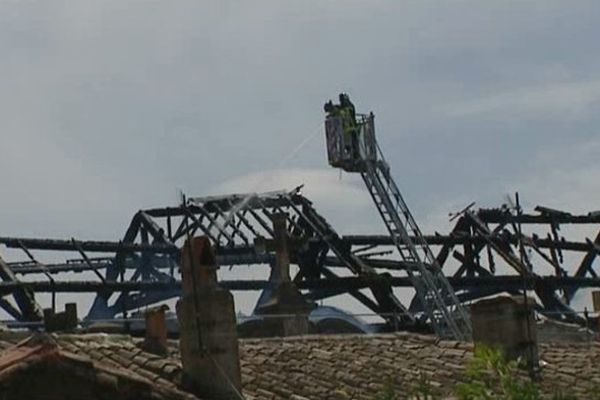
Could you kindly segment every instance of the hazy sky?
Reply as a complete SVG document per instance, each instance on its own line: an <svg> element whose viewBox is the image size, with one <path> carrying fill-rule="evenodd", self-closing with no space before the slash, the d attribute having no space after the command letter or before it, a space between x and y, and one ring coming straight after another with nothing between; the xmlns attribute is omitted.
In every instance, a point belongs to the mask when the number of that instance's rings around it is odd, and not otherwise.
<svg viewBox="0 0 600 400"><path fill-rule="evenodd" d="M348 92L360 111L375 111L378 137L401 189L425 231L448 231L447 213L476 200L479 205L499 205L507 194L519 190L527 207L541 204L580 213L599 208L599 162L600 54L598 50L600 3L596 1L408 1L388 0L216 1L8 1L0 2L0 182L0 235L13 235L119 239L137 208L175 204L179 189L193 196L307 185L305 191L342 232L381 232L381 225L361 183L328 167L322 130L322 104L342 91ZM309 142L290 156L301 142Z"/></svg>

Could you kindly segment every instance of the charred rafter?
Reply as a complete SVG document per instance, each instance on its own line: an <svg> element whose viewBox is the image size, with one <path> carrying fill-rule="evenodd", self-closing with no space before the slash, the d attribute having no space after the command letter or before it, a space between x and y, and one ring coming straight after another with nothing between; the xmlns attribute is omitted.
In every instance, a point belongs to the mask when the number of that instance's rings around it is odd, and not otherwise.
<svg viewBox="0 0 600 400"><path fill-rule="evenodd" d="M298 244L290 259L300 268L294 282L309 298L320 299L346 293L355 297L368 308L384 316L406 314L406 310L394 295L393 288L411 287L412 283L404 271L416 267L388 254L393 244L390 237L382 235L339 235L299 191L195 198L179 206L142 210L135 214L121 241L89 241L0 237L0 245L25 251L26 260L3 263L0 306L16 320L36 319L35 292L88 292L98 293L90 313L90 318L106 318L176 296L179 292L179 246L188 235L206 234L214 242L220 265L268 265L273 259L272 254L257 252L254 245L257 239L273 239L270 214L287 213L289 234ZM456 218L455 226L449 234L426 235L425 239L437 252L437 260L447 273L461 301L469 301L498 292L521 292L525 287L536 292L541 303L541 310L566 320L574 319L568 303L581 287L600 287L600 282L593 264L600 251L600 233L594 239L568 240L560 235L560 225L568 224L600 224L600 214L576 215L539 206L534 214L518 214L506 208L466 211ZM75 252L79 256L60 262L41 262L34 257L33 252ZM225 281L224 285L235 290L263 290L268 281ZM58 279L63 272L89 273L80 281L65 282ZM48 280L25 283L17 278L29 274L44 274ZM529 249L534 256L531 267L521 259L521 248ZM412 302L408 320L422 311ZM576 265L566 254L581 255ZM11 293L17 301L13 303L4 298ZM336 273L341 269L347 270L352 276ZM364 294L363 289L369 289L370 295ZM515 229L520 224L524 229Z"/></svg>

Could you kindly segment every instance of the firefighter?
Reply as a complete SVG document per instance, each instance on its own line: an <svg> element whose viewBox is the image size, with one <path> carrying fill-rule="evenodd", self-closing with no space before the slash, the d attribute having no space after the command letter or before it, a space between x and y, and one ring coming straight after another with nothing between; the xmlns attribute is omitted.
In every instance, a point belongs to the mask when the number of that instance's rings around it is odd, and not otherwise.
<svg viewBox="0 0 600 400"><path fill-rule="evenodd" d="M359 130L356 123L355 110L354 106L349 99L348 95L342 92L339 96L340 104L335 104L331 101L326 102L323 109L328 113L328 117L340 117L342 123L344 150L344 158L357 158L358 154L358 134Z"/></svg>
<svg viewBox="0 0 600 400"><path fill-rule="evenodd" d="M347 145L347 151L353 158L357 159L359 156L358 142L359 128L356 122L355 108L350 100L348 95L344 93L340 93L339 97L340 105L339 104L340 113L343 123L343 128L345 136L345 142Z"/></svg>
<svg viewBox="0 0 600 400"><path fill-rule="evenodd" d="M340 107L348 109L351 116L353 123L356 119L355 108L353 104L350 100L348 95L344 93L340 93L339 98L340 103Z"/></svg>
<svg viewBox="0 0 600 400"><path fill-rule="evenodd" d="M335 116L336 114L336 112L339 107L339 106L334 105L331 100L324 104L324 110L328 115L329 116Z"/></svg>
<svg viewBox="0 0 600 400"><path fill-rule="evenodd" d="M329 117L336 117L340 116L341 118L343 111L341 105L337 104L333 104L331 100L324 104L324 109L328 116Z"/></svg>

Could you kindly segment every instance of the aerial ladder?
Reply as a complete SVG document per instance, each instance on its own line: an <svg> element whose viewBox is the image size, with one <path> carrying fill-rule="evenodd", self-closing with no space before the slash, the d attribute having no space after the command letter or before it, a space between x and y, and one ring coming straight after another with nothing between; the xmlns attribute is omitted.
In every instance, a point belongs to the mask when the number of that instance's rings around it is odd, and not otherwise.
<svg viewBox="0 0 600 400"><path fill-rule="evenodd" d="M413 268L407 268L406 271L412 282L427 318L438 336L460 340L471 340L471 326L469 318L454 290L444 275L438 262L427 243L390 173L390 169L376 140L373 114L355 114L354 107L346 94L340 94L340 105L329 102L325 104L326 118L325 125L329 165L353 173L360 173L365 184L402 259Z"/></svg>

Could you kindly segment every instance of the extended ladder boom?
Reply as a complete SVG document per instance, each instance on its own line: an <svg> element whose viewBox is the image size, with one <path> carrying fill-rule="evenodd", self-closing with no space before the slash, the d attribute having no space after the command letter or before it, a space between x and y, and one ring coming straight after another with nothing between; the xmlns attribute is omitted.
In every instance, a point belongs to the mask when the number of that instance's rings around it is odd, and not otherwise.
<svg viewBox="0 0 600 400"><path fill-rule="evenodd" d="M345 113L342 104L328 114L326 121L326 128L329 163L333 166L347 171L360 173L402 259L417 266L416 270L406 269L412 280L418 297L436 333L443 337L452 337L458 340L469 340L471 336L471 328L469 318L429 247L390 173L389 167L375 139L374 122L374 114L354 116L354 111ZM347 121L351 114L353 121Z"/></svg>

